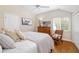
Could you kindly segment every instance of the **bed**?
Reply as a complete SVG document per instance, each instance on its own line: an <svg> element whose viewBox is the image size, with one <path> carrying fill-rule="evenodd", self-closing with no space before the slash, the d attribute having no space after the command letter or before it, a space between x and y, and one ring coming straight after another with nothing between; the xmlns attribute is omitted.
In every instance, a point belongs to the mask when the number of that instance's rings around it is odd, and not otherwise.
<svg viewBox="0 0 79 59"><path fill-rule="evenodd" d="M2 53L49 53L52 48L54 48L54 44L52 39L48 34L35 32L23 32L22 35L24 36L24 40L23 40L19 42L17 42L15 43L16 47L17 48L11 49L4 49L3 48Z"/></svg>
<svg viewBox="0 0 79 59"><path fill-rule="evenodd" d="M37 44L37 49L39 53L46 53L50 52L50 50L54 48L54 44L53 40L48 34L35 32L23 32L23 35L25 39L29 38L27 39L34 42Z"/></svg>

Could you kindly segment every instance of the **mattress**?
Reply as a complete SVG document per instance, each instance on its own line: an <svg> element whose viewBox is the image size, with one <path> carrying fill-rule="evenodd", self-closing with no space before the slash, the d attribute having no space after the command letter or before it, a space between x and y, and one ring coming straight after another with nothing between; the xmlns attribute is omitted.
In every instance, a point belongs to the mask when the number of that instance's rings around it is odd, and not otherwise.
<svg viewBox="0 0 79 59"><path fill-rule="evenodd" d="M12 49L3 49L3 53L36 53L37 51L37 45L33 42L28 40L24 40L20 42L16 42L16 44L15 42L16 48Z"/></svg>
<svg viewBox="0 0 79 59"><path fill-rule="evenodd" d="M31 40L32 41L36 43L38 47L38 52L42 53L46 53L50 52L51 51L49 50L54 48L54 44L53 40L48 34L35 32L24 32L23 34L25 39Z"/></svg>

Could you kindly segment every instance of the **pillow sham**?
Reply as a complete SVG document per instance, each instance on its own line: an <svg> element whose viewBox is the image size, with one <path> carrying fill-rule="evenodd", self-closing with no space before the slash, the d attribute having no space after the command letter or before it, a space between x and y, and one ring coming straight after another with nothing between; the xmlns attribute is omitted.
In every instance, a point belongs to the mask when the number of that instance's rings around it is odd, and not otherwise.
<svg viewBox="0 0 79 59"><path fill-rule="evenodd" d="M4 34L0 34L0 44L2 47L3 48L8 48L6 49L10 48L8 49L15 48L15 42L8 36Z"/></svg>

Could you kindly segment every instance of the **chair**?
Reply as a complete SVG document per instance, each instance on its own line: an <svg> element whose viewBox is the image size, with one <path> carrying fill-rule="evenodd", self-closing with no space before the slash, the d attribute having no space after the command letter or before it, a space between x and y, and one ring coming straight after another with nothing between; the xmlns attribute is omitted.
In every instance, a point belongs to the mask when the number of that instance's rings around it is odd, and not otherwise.
<svg viewBox="0 0 79 59"><path fill-rule="evenodd" d="M60 43L62 43L62 42L63 30L56 30L54 34L52 35L52 39L53 38L56 45Z"/></svg>
<svg viewBox="0 0 79 59"><path fill-rule="evenodd" d="M57 39L61 40L63 35L63 30L56 30L55 33L56 34L60 35L60 38Z"/></svg>

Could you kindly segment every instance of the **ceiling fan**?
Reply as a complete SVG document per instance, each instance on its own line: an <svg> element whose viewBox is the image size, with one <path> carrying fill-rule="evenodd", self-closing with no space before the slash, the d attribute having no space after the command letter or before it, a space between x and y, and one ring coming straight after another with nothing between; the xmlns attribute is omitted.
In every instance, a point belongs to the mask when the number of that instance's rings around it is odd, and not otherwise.
<svg viewBox="0 0 79 59"><path fill-rule="evenodd" d="M49 6L45 6L39 5L35 5L36 8L49 8Z"/></svg>

